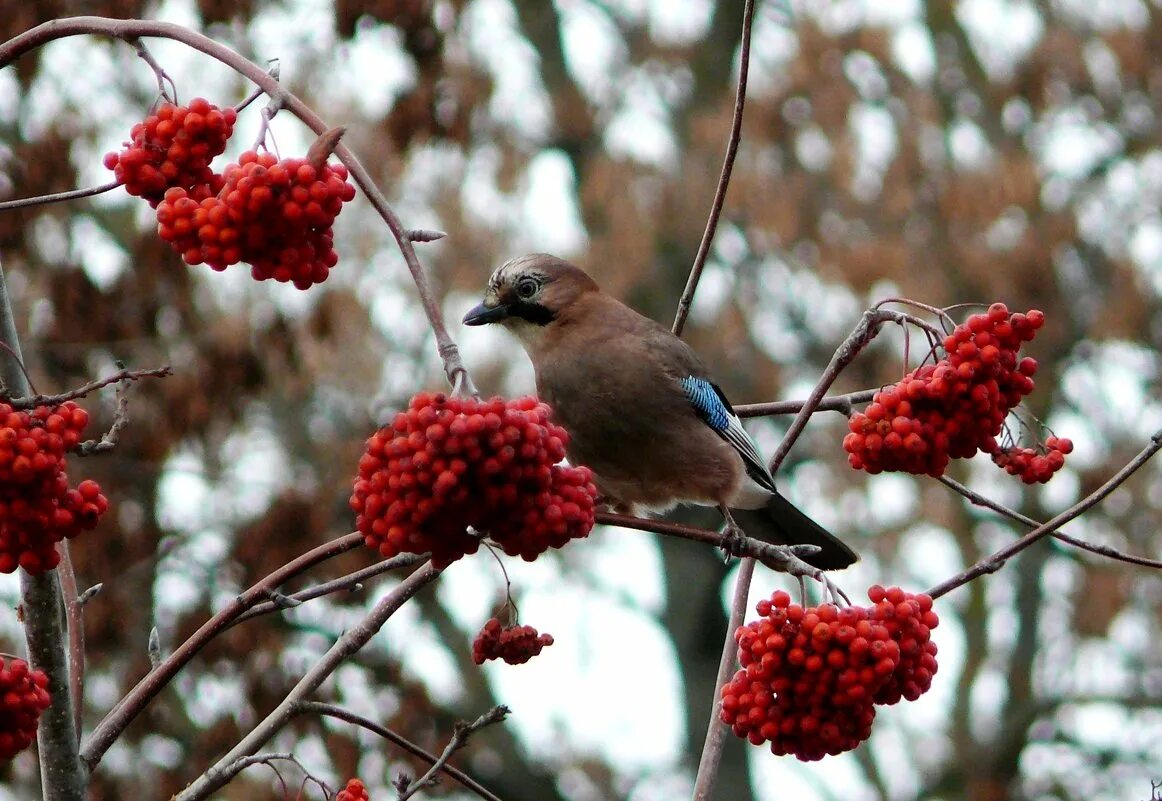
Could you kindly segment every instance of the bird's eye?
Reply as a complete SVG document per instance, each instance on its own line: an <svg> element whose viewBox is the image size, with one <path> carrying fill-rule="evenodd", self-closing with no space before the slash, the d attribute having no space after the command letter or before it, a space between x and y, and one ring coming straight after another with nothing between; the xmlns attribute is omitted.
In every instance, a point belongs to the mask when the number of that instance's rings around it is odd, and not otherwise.
<svg viewBox="0 0 1162 801"><path fill-rule="evenodd" d="M516 286L516 291L518 296L523 299L528 299L532 297L536 294L538 287L537 281L530 278L520 279Z"/></svg>

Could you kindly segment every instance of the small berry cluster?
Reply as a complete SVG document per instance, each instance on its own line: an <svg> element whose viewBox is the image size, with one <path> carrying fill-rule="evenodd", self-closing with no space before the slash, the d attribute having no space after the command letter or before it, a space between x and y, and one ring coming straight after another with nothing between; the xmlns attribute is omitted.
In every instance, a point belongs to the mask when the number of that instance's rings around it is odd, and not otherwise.
<svg viewBox="0 0 1162 801"><path fill-rule="evenodd" d="M56 407L41 406L29 411L18 411L0 402L0 573L11 573L19 566L34 575L56 567L60 558L55 546L62 539L74 537L83 530L94 528L108 505L96 481L84 480L75 488L69 488L66 472L66 453L78 444L89 419L88 413L71 400Z"/></svg>
<svg viewBox="0 0 1162 801"><path fill-rule="evenodd" d="M361 780L355 778L348 781L344 789L340 790L336 796L334 801L369 801L369 797L366 789Z"/></svg>
<svg viewBox="0 0 1162 801"><path fill-rule="evenodd" d="M1051 436L1046 439L1043 450L1018 446L999 447L991 453L993 462L1010 474L1018 476L1027 484L1048 482L1052 477L1064 464L1066 455L1072 452L1073 444L1070 439Z"/></svg>
<svg viewBox="0 0 1162 801"><path fill-rule="evenodd" d="M29 746L35 737L40 714L50 705L49 682L44 671L30 669L29 664L20 658L0 658L0 761L12 759L15 755Z"/></svg>
<svg viewBox="0 0 1162 801"><path fill-rule="evenodd" d="M197 188L204 192L215 184L215 177L209 165L216 156L224 152L237 116L234 108L221 109L202 98L195 98L187 107L164 103L142 122L132 126L130 141L123 143L123 151L105 154L104 164L124 186L129 194L143 198L156 208L169 188L179 187L197 195Z"/></svg>
<svg viewBox="0 0 1162 801"><path fill-rule="evenodd" d="M249 262L254 280L273 280L292 283L301 290L324 281L339 259L333 247L334 236L332 226L344 203L355 195L345 166L311 162L302 158L277 159L272 153L248 151L225 170L220 188L215 194L201 197L181 187L169 188L157 209L158 233L191 265L204 263L218 272L240 262Z"/></svg>
<svg viewBox="0 0 1162 801"><path fill-rule="evenodd" d="M914 700L929 688L936 669L936 645L930 641L930 630L939 623L930 597L874 586L868 592L872 607L838 607L829 603L807 609L792 603L788 594L779 590L756 606L761 618L738 628L735 633L741 670L722 688L721 719L735 734L757 745L768 741L775 755L792 754L805 762L850 750L870 736L876 704L893 704L904 698Z"/></svg>
<svg viewBox="0 0 1162 801"><path fill-rule="evenodd" d="M443 566L478 549L481 535L489 535L505 552L531 561L550 547L561 547L570 540L587 536L593 525L596 493L588 468L560 466L568 436L563 429L549 422L550 408L534 398L478 400L447 397L443 394L421 393L412 398L408 409L368 439L350 501L367 544L387 558L403 552L420 553L431 551L434 565Z"/></svg>
<svg viewBox="0 0 1162 801"><path fill-rule="evenodd" d="M531 626L526 625L503 627L499 619L494 617L487 621L473 642L472 651L473 660L479 666L487 660L502 659L509 664L523 664L539 654L543 648L553 644L554 640L551 634L538 634L537 630Z"/></svg>
<svg viewBox="0 0 1162 801"><path fill-rule="evenodd" d="M852 467L872 473L894 471L941 476L952 458L969 458L979 451L994 454L1000 449L996 441L1010 410L1032 391L1037 363L1033 358L1017 358L1021 343L1031 340L1046 318L1040 310L1011 314L1003 303L994 303L986 313L973 315L944 339L945 358L912 371L897 384L877 393L865 411L852 414L843 444Z"/></svg>

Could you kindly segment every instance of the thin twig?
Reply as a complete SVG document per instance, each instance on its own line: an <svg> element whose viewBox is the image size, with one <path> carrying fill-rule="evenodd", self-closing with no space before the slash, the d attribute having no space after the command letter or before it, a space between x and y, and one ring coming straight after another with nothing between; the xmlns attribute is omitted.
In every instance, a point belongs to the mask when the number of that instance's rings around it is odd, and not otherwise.
<svg viewBox="0 0 1162 801"><path fill-rule="evenodd" d="M85 397L93 392L115 383L136 381L148 377L162 378L174 374L170 366L164 366L159 368L130 370L122 369L112 375L88 383L78 388L62 393L50 395L36 394L10 399L6 402L15 409L28 409L40 406L57 406L67 401Z"/></svg>
<svg viewBox="0 0 1162 801"><path fill-rule="evenodd" d="M82 457L110 451L116 447L121 432L129 422L128 405L128 399L125 385L118 385L116 390L117 396L117 402L113 420L108 431L98 440L88 440L78 443L73 452Z"/></svg>
<svg viewBox="0 0 1162 801"><path fill-rule="evenodd" d="M80 598L68 540L63 540L57 545L61 557L59 565L60 577L67 627L69 664L69 677L70 691L73 697L73 711L75 735L78 743L81 735L85 662L84 633Z"/></svg>
<svg viewBox="0 0 1162 801"><path fill-rule="evenodd" d="M807 404L808 400L792 400L762 403L735 405L734 410L740 418L793 414L800 412ZM870 402L879 389L869 389L847 394L823 397L815 406L815 411L834 411L849 417L854 411L856 405Z"/></svg>
<svg viewBox="0 0 1162 801"><path fill-rule="evenodd" d="M228 774L224 783L227 783L247 768L257 764L263 764L272 769L283 786L284 798L286 794L286 785L280 773L274 765L274 761L286 761L292 763L302 771L306 781L312 782L318 786L322 792L324 798L331 798L331 791L329 785L309 772L295 756L288 752L272 753L258 754L241 757L232 764L226 767L224 773Z"/></svg>
<svg viewBox="0 0 1162 801"><path fill-rule="evenodd" d="M306 700L340 665L343 661L363 647L401 606L423 587L435 580L441 572L429 563L414 572L382 598L362 621L339 637L333 645L290 691L279 705L227 754L174 797L174 801L200 801L207 798L223 785L225 769L240 757L255 753L291 720L297 703Z"/></svg>
<svg viewBox="0 0 1162 801"><path fill-rule="evenodd" d="M430 765L435 765L437 757L401 735L366 718L335 705L316 701L300 701L293 706L293 713L297 715L312 714L332 717L361 727L385 739ZM451 777L468 789L487 801L503 801L500 797L491 792L462 771L452 766L445 764L441 769Z"/></svg>
<svg viewBox="0 0 1162 801"><path fill-rule="evenodd" d="M1050 535L1060 541L1082 550L1107 558L1149 568L1162 569L1162 560L1157 560L1126 553L1110 546L1091 543L1061 531L1054 531ZM1037 528L1041 523L977 492L955 480L947 476L941 476L938 480L964 497L972 504L990 509L1003 516L1030 528Z"/></svg>
<svg viewBox="0 0 1162 801"><path fill-rule="evenodd" d="M178 41L225 64L265 91L268 96L280 99L284 108L296 116L318 135L330 128L308 105L284 88L264 68L231 49L202 34L177 24L147 20L117 19L94 16L77 16L50 20L0 44L0 70L26 52L58 39L74 35L104 35L132 42L139 37L161 37ZM464 373L464 386L471 396L475 391L456 344L444 324L443 314L426 273L419 261L406 229L359 159L341 143L334 153L348 168L351 177L391 230L414 282L429 324L433 331L448 381L454 385L456 373Z"/></svg>
<svg viewBox="0 0 1162 801"><path fill-rule="evenodd" d="M283 603L290 601L292 606L297 606L304 602L329 594L346 590L353 591L359 588L363 581L397 569L414 566L428 558L428 554L414 554L406 553L380 562L333 580L281 597ZM229 628L258 616L270 613L286 607L274 599L257 604L228 624Z"/></svg>
<svg viewBox="0 0 1162 801"><path fill-rule="evenodd" d="M452 755L466 744L471 735L488 726L504 721L510 711L507 706L497 705L471 723L461 722L456 723L451 738L440 756L420 778L407 784L406 788L401 788L398 794L398 801L404 801L424 789L437 783L437 775L445 766Z"/></svg>
<svg viewBox="0 0 1162 801"><path fill-rule="evenodd" d="M936 598L984 574L997 571L1004 565L1005 561L1093 507L1124 482L1162 448L1162 430L1152 435L1150 443L1137 454L1134 458L1096 490L1073 506L1032 530L1027 534L954 576L928 590L929 595Z"/></svg>
<svg viewBox="0 0 1162 801"><path fill-rule="evenodd" d="M107 192L117 188L122 185L121 181L115 180L108 183L92 187L77 189L25 198L16 199L0 202L0 211L5 211L15 209L48 204L93 196Z"/></svg>
<svg viewBox="0 0 1162 801"><path fill-rule="evenodd" d="M741 562L735 585L728 623L708 721L708 728L700 759L693 792L693 801L706 801L710 798L717 777L727 733L727 727L718 719L722 688L730 678L734 669L737 647L733 634L743 624L755 565L755 559L744 558Z"/></svg>
<svg viewBox="0 0 1162 801"><path fill-rule="evenodd" d="M740 140L749 66L752 24L754 4L753 0L745 0L743 12L743 28L741 36L739 74L735 98L731 130L722 168L704 233L684 290L679 302L672 328L673 334L681 336L716 230L723 206Z"/></svg>
<svg viewBox="0 0 1162 801"><path fill-rule="evenodd" d="M246 98L235 105L234 109L236 113L240 113L257 99L265 94L265 91L260 87L252 91ZM267 60L268 67L267 74L277 82L280 77L280 59L276 57Z"/></svg>
<svg viewBox="0 0 1162 801"><path fill-rule="evenodd" d="M878 309L887 304L892 303L910 306L927 311L937 316L941 320L942 326L946 323L955 328L955 322L947 312L947 310L943 309L918 301L907 298L897 297L891 297L882 299L875 304L874 308ZM947 334L947 330L941 332L945 337Z"/></svg>
<svg viewBox="0 0 1162 801"><path fill-rule="evenodd" d="M164 99L176 104L178 100L176 85L172 79L156 60L148 50L143 42L138 37L127 41L134 46L138 56L145 61L154 73L157 81L159 94ZM166 86L167 82L172 92L172 96L167 90Z"/></svg>
<svg viewBox="0 0 1162 801"><path fill-rule="evenodd" d="M361 546L363 542L363 535L352 533L326 543L298 557L265 577L238 596L205 623L158 666L140 680L137 684L105 717L92 732L81 751L81 758L91 770L126 727L195 655L215 637L227 628L228 624L252 606L264 600L266 590L275 588L321 562Z"/></svg>
<svg viewBox="0 0 1162 801"><path fill-rule="evenodd" d="M727 532L721 532L687 526L665 521L640 518L604 511L594 514L597 523L650 532L700 542L728 550L732 555L756 559L773 570L796 576L802 575L822 582L825 577L823 571L806 563L803 559L819 552L819 547L814 545L774 545L754 538L733 536Z"/></svg>
<svg viewBox="0 0 1162 801"><path fill-rule="evenodd" d="M870 309L865 312L852 332L835 352L830 362L811 393L800 409L784 437L770 464L772 476L776 472L811 417L818 408L825 394L840 373L873 340L885 322L899 322L907 316L902 313L880 309Z"/></svg>

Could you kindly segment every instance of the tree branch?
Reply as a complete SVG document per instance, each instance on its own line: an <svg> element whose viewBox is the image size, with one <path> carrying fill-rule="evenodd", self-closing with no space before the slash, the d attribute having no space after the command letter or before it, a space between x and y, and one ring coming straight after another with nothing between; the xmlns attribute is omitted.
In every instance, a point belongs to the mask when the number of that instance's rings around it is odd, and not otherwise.
<svg viewBox="0 0 1162 801"><path fill-rule="evenodd" d="M39 406L55 406L68 401L84 397L111 384L123 382L133 382L146 377L167 377L174 373L168 365L159 368L130 370L125 368L110 376L90 382L78 388L63 393L51 395L37 394L11 398L7 401L14 409L30 409Z"/></svg>
<svg viewBox="0 0 1162 801"><path fill-rule="evenodd" d="M734 410L739 417L744 418L780 415L798 413L808 404L808 400L792 400L750 404L735 405ZM823 397L815 406L815 411L836 411L848 417L852 414L856 405L870 402L879 389L870 389L841 395Z"/></svg>
<svg viewBox="0 0 1162 801"><path fill-rule="evenodd" d="M247 611L229 623L227 629L261 615L292 606L297 606L306 601L344 590L354 591L362 582L368 579L402 567L410 567L428 559L428 554L418 554L404 553L327 582L284 596L277 600L269 600L254 605Z"/></svg>
<svg viewBox="0 0 1162 801"><path fill-rule="evenodd" d="M687 283L679 302L672 328L673 334L681 336L716 230L723 206L740 140L749 67L752 22L754 6L753 0L745 0L743 14L743 24L740 49L740 66L733 112L732 125L723 164L707 222Z"/></svg>
<svg viewBox="0 0 1162 801"><path fill-rule="evenodd" d="M304 700L322 684L346 658L356 652L377 633L391 616L420 589L435 580L442 573L429 563L417 570L381 599L367 616L357 625L340 636L327 652L295 686L281 703L225 756L174 797L174 801L202 801L226 783L225 770L239 758L255 753L267 742L293 717L295 705Z"/></svg>
<svg viewBox="0 0 1162 801"><path fill-rule="evenodd" d="M935 599L983 574L997 571L1004 565L1005 561L1051 533L1097 504L1124 482L1162 448L1162 430L1152 436L1149 444L1099 488L1076 504L1045 523L1038 526L1024 536L1004 547L958 574L928 590L927 594Z"/></svg>
<svg viewBox="0 0 1162 801"><path fill-rule="evenodd" d="M1091 543L1061 531L1052 531L1051 536L1060 541L1082 550L1115 560L1146 567L1162 569L1162 561L1129 554L1109 546ZM966 498L972 504L987 508L1003 516L1030 528L1037 528L1041 523L980 494L948 476L941 476L938 480Z"/></svg>
<svg viewBox="0 0 1162 801"><path fill-rule="evenodd" d="M424 789L437 783L437 775L446 765L451 756L458 750L464 746L471 735L483 728L503 721L511 711L505 705L497 705L470 723L459 722L454 727L453 734L441 755L431 766L425 774L415 781L410 782L401 774L396 784L398 790L397 801L405 801Z"/></svg>
<svg viewBox="0 0 1162 801"><path fill-rule="evenodd" d="M728 729L719 719L722 688L731 677L734 669L737 647L733 633L743 623L755 565L755 559L745 558L741 562L734 589L726 635L711 705L707 731L695 781L693 801L709 801L720 765Z"/></svg>
<svg viewBox="0 0 1162 801"><path fill-rule="evenodd" d="M93 731L81 750L81 758L91 771L119 735L150 702L195 655L216 636L226 630L231 622L252 606L265 599L268 592L291 578L328 559L363 545L363 536L357 533L352 533L326 543L298 557L265 577L232 600L227 606L212 617L156 667L143 677L137 684L105 717Z"/></svg>
<svg viewBox="0 0 1162 801"><path fill-rule="evenodd" d="M2 211L48 204L93 196L113 190L122 185L121 181L115 180L108 183L92 187L71 190L32 197L16 199L0 202L0 211Z"/></svg>
<svg viewBox="0 0 1162 801"><path fill-rule="evenodd" d="M313 714L332 717L361 727L385 739L403 749L413 756L431 765L436 764L438 758L401 735L366 718L334 705L316 701L300 701L293 706L293 715ZM469 776L455 767L445 764L440 769L486 801L502 801L502 799L481 785Z"/></svg>

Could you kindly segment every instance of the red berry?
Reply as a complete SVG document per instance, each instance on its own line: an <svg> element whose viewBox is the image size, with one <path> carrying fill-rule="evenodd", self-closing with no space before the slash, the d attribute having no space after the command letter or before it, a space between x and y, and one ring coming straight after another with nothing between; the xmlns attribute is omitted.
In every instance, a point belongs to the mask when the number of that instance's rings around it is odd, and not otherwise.
<svg viewBox="0 0 1162 801"><path fill-rule="evenodd" d="M472 649L474 662L479 665L488 660L502 659L509 664L522 664L539 654L544 648L553 644L553 637L548 634L538 634L537 630L529 625L503 627L497 618L493 617L487 621L474 640Z"/></svg>
<svg viewBox="0 0 1162 801"><path fill-rule="evenodd" d="M877 585L868 591L874 606L838 608L828 604L806 609L791 603L786 593L777 592L756 606L762 617L735 630L741 668L723 688L719 717L737 735L757 745L768 741L774 754L793 754L801 760L815 760L851 749L870 736L876 703L894 703L902 697L913 699L929 688L936 666L934 645L929 642L929 630L937 624L931 598Z"/></svg>
<svg viewBox="0 0 1162 801"><path fill-rule="evenodd" d="M40 670L32 670L25 660L12 657L0 657L0 761L7 761L29 746L35 738L40 715L49 705L51 700L46 673Z"/></svg>
<svg viewBox="0 0 1162 801"><path fill-rule="evenodd" d="M596 491L587 468L558 466L568 437L565 431L549 422L549 408L532 398L482 401L421 393L412 398L408 410L369 438L353 489L351 505L367 544L387 557L402 552L431 552L435 564L444 565L478 549L481 536L488 536L507 553L531 560L548 549L587 535L593 525ZM523 443L517 449L509 441Z"/></svg>
<svg viewBox="0 0 1162 801"><path fill-rule="evenodd" d="M336 795L335 801L369 801L369 796L363 783L358 778L353 778L347 782L346 786Z"/></svg>

